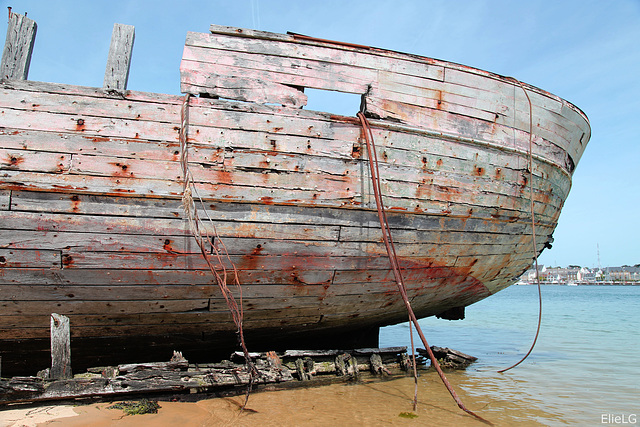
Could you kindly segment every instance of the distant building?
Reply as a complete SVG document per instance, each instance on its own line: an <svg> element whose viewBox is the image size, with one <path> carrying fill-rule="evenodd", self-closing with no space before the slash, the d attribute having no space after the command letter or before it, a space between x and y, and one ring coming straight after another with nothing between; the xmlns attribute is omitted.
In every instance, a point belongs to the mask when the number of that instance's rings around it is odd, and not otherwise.
<svg viewBox="0 0 640 427"><path fill-rule="evenodd" d="M520 277L520 281L528 283L536 283L536 271L535 266L528 270ZM538 277L541 282L546 281L547 272L547 268L543 265L538 265Z"/></svg>
<svg viewBox="0 0 640 427"><path fill-rule="evenodd" d="M569 267L567 268L553 267L547 269L547 273L546 282L553 284L565 284L570 282L574 282L578 281L578 274L581 268L577 267Z"/></svg>
<svg viewBox="0 0 640 427"><path fill-rule="evenodd" d="M577 280L578 282L589 283L595 283L597 279L597 274L598 272L596 270L592 270L585 267L581 267L577 274Z"/></svg>
<svg viewBox="0 0 640 427"><path fill-rule="evenodd" d="M636 282L640 281L640 267L621 266L623 267L606 267L604 270L604 280L610 282L620 282L624 283L629 282Z"/></svg>

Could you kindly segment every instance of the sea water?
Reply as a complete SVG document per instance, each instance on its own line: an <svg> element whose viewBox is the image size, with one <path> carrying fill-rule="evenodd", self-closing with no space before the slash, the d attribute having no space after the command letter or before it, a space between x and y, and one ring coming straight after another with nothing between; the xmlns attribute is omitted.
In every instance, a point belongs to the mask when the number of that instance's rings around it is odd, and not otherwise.
<svg viewBox="0 0 640 427"><path fill-rule="evenodd" d="M455 374L456 381L465 394L483 399L491 407L493 401L523 401L528 409L535 409L547 415L543 417L532 415L534 421L550 425L637 425L640 421L640 286L542 286L543 314L540 334L532 354L519 366L502 374L496 372L518 361L528 350L535 335L538 315L538 291L535 285L510 287L466 309L466 318L461 321L447 321L434 318L422 319L420 324L430 345L448 347L478 357L478 361L464 372ZM381 329L380 347L409 344L408 323Z"/></svg>

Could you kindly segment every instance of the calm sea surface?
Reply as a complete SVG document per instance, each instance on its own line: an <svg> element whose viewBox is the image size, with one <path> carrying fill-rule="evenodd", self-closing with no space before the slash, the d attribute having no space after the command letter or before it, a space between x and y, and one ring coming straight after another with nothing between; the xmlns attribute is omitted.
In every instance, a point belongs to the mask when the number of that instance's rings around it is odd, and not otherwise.
<svg viewBox="0 0 640 427"><path fill-rule="evenodd" d="M465 321L448 321L432 318L419 321L430 345L445 346L476 356L480 359L463 374L455 374L455 381L464 394L486 400L488 410L510 410L491 403L492 399L501 402L512 400L522 403L531 411L524 411L522 419L552 425L637 425L640 421L640 286L542 286L543 314L542 328L536 347L527 360L517 367L502 374L495 372L518 361L527 351L534 336L537 323L538 299L537 287L529 285L511 287L467 308ZM409 335L407 323L384 328L381 332L380 346L408 345ZM542 417L535 415L537 411L544 413Z"/></svg>

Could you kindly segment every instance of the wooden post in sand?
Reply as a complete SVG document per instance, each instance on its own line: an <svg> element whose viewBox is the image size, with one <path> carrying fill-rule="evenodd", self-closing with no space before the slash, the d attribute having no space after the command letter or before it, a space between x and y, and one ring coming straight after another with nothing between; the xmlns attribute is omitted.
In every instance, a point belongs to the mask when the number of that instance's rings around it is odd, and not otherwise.
<svg viewBox="0 0 640 427"><path fill-rule="evenodd" d="M52 363L49 378L60 379L72 378L71 363L70 336L70 325L68 317L54 313L51 313L51 353Z"/></svg>

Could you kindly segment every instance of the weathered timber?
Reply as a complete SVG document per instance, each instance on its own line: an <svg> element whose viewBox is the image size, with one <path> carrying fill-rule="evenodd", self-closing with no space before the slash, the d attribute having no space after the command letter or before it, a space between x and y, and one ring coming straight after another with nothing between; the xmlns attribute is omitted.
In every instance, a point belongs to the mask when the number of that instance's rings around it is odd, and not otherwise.
<svg viewBox="0 0 640 427"><path fill-rule="evenodd" d="M51 368L49 374L50 378L61 379L72 378L71 362L70 327L69 317L52 312L51 317Z"/></svg>
<svg viewBox="0 0 640 427"><path fill-rule="evenodd" d="M451 349L447 347L444 348L435 346L431 346L431 350L438 361L441 367L449 369L464 369L477 360L477 357L471 356L456 350ZM424 357L428 357L427 350L418 347L417 352Z"/></svg>
<svg viewBox="0 0 640 427"><path fill-rule="evenodd" d="M297 379L301 381L313 381L319 378L357 377L360 371L368 370L377 374L382 369L392 375L387 367L380 368L383 359L396 376L407 370L401 363L406 354L406 347L395 348L323 351L310 351L251 353L251 357L259 374L251 380L245 365L241 363L243 357L240 352L234 353L231 361L223 361L216 363L190 365L179 352L175 352L172 361L120 365L116 367L104 367L90 368L87 372L68 379L45 379L38 377L15 377L8 379L0 379L0 404L38 402L42 401L94 397L114 397L143 393L189 392L194 393L247 385L252 381L254 385L283 383ZM355 353L361 356L358 362ZM362 357L370 354L372 358ZM370 360L376 361L374 366Z"/></svg>
<svg viewBox="0 0 640 427"><path fill-rule="evenodd" d="M424 87L429 88L425 98L415 101L416 105L429 107L431 100L434 109L445 110L495 123L502 121L512 127L517 118L516 127L526 131L528 124L526 117L515 115L516 109L525 109L526 97L513 81L511 85L502 85L498 77L482 71L447 63L415 57L410 61L396 53L376 49L375 55L354 47L339 45L329 46L325 43L306 40L293 44L294 37L285 40L279 35L262 34L261 39L270 39L272 43L262 43L249 37L239 38L228 28L212 28L212 35L189 33L181 70L183 74L183 90L188 92L188 86L195 79L192 73L200 73L203 77L213 72L222 73L220 67L224 68L226 75L254 75L256 80L271 81L275 83L286 82L297 86L364 94L373 102L375 96L368 92L367 83L374 81L374 93L383 90L375 99L395 101L407 99L393 97L393 92L406 90L419 91ZM551 113L541 126L556 121L564 113L571 115L563 109L563 104L534 88L526 86L533 94L534 100ZM234 51L235 62L222 63L216 50ZM572 124L567 122L564 127L555 126L551 132L562 132ZM343 84L361 79L361 85L348 87ZM510 98L518 102L515 107L504 99ZM251 59L242 57L244 51L252 54ZM582 126L580 130L583 134L588 127ZM324 72L326 76L324 80L318 79ZM540 133L546 133L545 128L540 128ZM434 72L425 72L425 66ZM286 73L293 68L296 73ZM367 72L377 73L367 77Z"/></svg>
<svg viewBox="0 0 640 427"><path fill-rule="evenodd" d="M122 92L127 89L127 85L133 48L135 37L135 30L134 26L115 23L113 29L109 53L107 62L103 86L104 89Z"/></svg>
<svg viewBox="0 0 640 427"><path fill-rule="evenodd" d="M37 30L37 26L36 22L22 15L11 12L11 8L9 8L9 20L7 30L6 39L0 64L0 78L10 80L27 80L31 58Z"/></svg>

